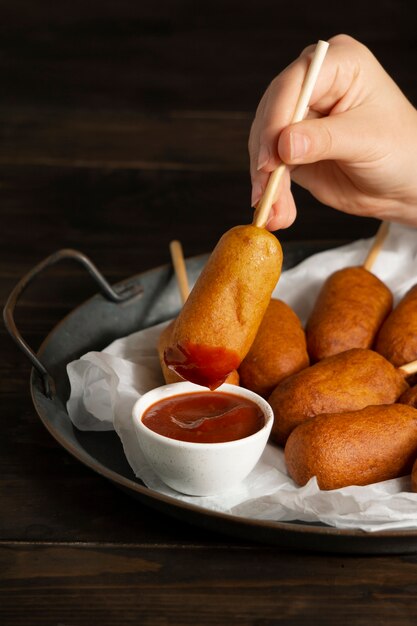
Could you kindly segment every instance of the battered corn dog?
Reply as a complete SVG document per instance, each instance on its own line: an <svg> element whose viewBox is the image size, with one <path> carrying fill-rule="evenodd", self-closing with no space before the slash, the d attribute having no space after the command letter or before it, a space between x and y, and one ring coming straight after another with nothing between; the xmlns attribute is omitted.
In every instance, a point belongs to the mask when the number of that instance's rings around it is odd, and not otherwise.
<svg viewBox="0 0 417 626"><path fill-rule="evenodd" d="M375 350L381 354L397 367L417 359L417 283L409 290L384 322L378 334L375 346Z"/></svg>
<svg viewBox="0 0 417 626"><path fill-rule="evenodd" d="M253 225L235 226L226 232L219 241L178 317L173 330L169 346L164 351L165 364L187 380L213 389L223 383L230 372L238 367L250 349L270 300L271 295L280 275L282 263L282 249L276 237L268 231Z"/></svg>
<svg viewBox="0 0 417 626"><path fill-rule="evenodd" d="M265 397L269 395L281 380L303 369L309 365L309 359L307 351L305 334L299 318L291 308L285 302L275 299L271 299L254 341L248 353L238 369L241 385Z"/></svg>
<svg viewBox="0 0 417 626"><path fill-rule="evenodd" d="M332 274L323 285L315 305L306 325L307 344L310 357L314 362L353 348L371 348L378 330L391 310L393 298L389 288L374 275L363 267L348 267Z"/></svg>
<svg viewBox="0 0 417 626"><path fill-rule="evenodd" d="M377 406L369 406L361 410L345 413L326 414L320 415L300 425L291 433L285 448L285 459L290 476L300 485L305 485L312 476L316 476L319 487L325 490L342 488L351 485L365 485L395 478L408 474L417 455L417 410L408 406L397 404Z"/></svg>
<svg viewBox="0 0 417 626"><path fill-rule="evenodd" d="M283 380L272 393L268 400L274 411L274 423L272 429L271 438L279 444L284 444L295 427L313 417L323 413L337 413L358 410L370 405L391 404L409 387L405 379L406 373L396 368L378 353L364 349L352 349L323 360Z"/></svg>
<svg viewBox="0 0 417 626"><path fill-rule="evenodd" d="M177 239L170 242L170 251L180 294L183 306L189 296L190 290L185 261L181 244ZM165 363L164 358L164 354L165 348L169 345L175 322L173 319L165 328L160 335L158 343L158 354L164 379L167 384L179 382L185 380L174 371L168 368ZM229 384L239 385L239 376L237 370L233 370L224 381Z"/></svg>

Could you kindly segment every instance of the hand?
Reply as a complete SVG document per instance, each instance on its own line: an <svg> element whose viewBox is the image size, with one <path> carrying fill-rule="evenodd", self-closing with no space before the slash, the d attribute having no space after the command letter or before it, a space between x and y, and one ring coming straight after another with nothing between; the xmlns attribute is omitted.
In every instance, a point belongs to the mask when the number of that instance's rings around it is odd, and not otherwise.
<svg viewBox="0 0 417 626"><path fill-rule="evenodd" d="M369 50L362 44L346 35L339 35L329 40L330 45L310 100L310 108L306 119L296 124L290 124L302 83L315 46L307 47L298 58L274 79L260 101L249 137L250 168L252 183L252 205L255 206L262 196L270 173L283 161L289 166L281 182L271 212L267 228L273 230L290 226L296 217L296 209L290 186L290 178L309 191L322 203L347 213L400 222L417 226L417 112Z"/></svg>

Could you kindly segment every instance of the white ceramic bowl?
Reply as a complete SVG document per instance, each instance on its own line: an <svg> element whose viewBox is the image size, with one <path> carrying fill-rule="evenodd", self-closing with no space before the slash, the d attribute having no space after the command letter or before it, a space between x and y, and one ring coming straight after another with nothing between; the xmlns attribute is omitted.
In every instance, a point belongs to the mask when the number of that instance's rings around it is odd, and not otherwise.
<svg viewBox="0 0 417 626"><path fill-rule="evenodd" d="M143 395L133 406L133 420L141 449L147 461L162 481L175 490L185 494L204 496L222 494L239 484L251 471L258 461L267 443L273 422L272 408L262 397L247 389L226 383L215 390L218 392L224 392L248 398L261 407L265 417L265 424L262 429L251 435L242 439L220 443L198 443L179 441L159 434L149 429L142 421L143 414L151 405L160 400L185 393L207 391L207 388L187 382L180 382L156 388Z"/></svg>

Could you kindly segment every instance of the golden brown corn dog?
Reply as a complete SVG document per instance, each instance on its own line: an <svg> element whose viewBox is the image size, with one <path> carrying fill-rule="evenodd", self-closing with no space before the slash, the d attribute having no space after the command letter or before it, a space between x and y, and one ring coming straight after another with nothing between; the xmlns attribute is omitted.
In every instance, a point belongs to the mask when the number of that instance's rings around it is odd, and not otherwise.
<svg viewBox="0 0 417 626"><path fill-rule="evenodd" d="M348 267L332 274L323 285L315 305L306 325L307 344L310 357L314 362L353 348L370 348L379 329L392 307L392 295L389 289L374 275L362 267Z"/></svg>
<svg viewBox="0 0 417 626"><path fill-rule="evenodd" d="M352 349L323 360L293 375L279 383L268 400L274 411L274 422L271 435L272 439L283 445L294 428L310 418L322 413L335 413L359 410L369 405L392 404L408 387L404 372L398 370L382 356L370 350L362 349Z"/></svg>
<svg viewBox="0 0 417 626"><path fill-rule="evenodd" d="M183 305L188 297L190 292L187 273L186 266L181 243L175 240L170 243L170 250L182 302ZM175 319L165 327L160 336L158 343L158 354L163 375L166 383L169 384L183 381L184 379L178 375L175 371L168 368L165 363L164 356L165 348L169 345L173 331ZM236 370L233 370L224 381L229 384L239 385L239 376Z"/></svg>
<svg viewBox="0 0 417 626"><path fill-rule="evenodd" d="M417 285L414 285L405 295L384 322L379 331L375 345L375 350L381 354L396 366L399 366L417 359Z"/></svg>
<svg viewBox="0 0 417 626"><path fill-rule="evenodd" d="M239 372L241 385L265 397L269 396L278 383L283 379L310 365L307 351L305 334L299 318L291 308L285 302L275 299L271 299L251 348L239 368Z"/></svg>
<svg viewBox="0 0 417 626"><path fill-rule="evenodd" d="M311 477L316 476L319 487L325 490L342 488L351 485L365 485L395 478L408 474L417 455L417 410L408 406L397 404L392 405L370 406L354 412L329 414L320 415L300 425L290 434L285 449L285 458L289 474L299 486L306 484Z"/></svg>
<svg viewBox="0 0 417 626"><path fill-rule="evenodd" d="M170 344L164 351L165 364L186 379L213 389L223 383L229 373L238 367L250 348L270 300L271 294L280 275L282 262L282 249L276 237L267 230L251 225L233 227L223 235L202 272L175 323Z"/></svg>
<svg viewBox="0 0 417 626"><path fill-rule="evenodd" d="M159 337L158 346L158 354L164 379L167 384L179 382L185 380L175 372L167 367L164 360L164 352L167 345L169 345L171 336L175 322L173 319L164 329ZM239 386L239 375L237 370L233 370L227 377L225 381L226 383Z"/></svg>

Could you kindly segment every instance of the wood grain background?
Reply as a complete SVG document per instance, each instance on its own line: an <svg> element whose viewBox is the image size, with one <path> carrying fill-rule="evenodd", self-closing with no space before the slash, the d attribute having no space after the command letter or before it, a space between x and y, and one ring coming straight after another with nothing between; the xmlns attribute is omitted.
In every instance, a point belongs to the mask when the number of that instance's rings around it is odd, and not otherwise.
<svg viewBox="0 0 417 626"><path fill-rule="evenodd" d="M257 103L271 79L308 44L344 31L368 44L413 103L416 99L415 69L417 61L415 22L410 16L413 1L343 2L326 1L294 3L262 0L256 3L215 0L209 3L186 1L147 3L132 0L59 3L55 1L3 0L0 30L2 94L0 102L2 183L0 204L4 225L20 217L23 231L17 242L15 235L2 252L7 260L20 258L22 247L37 260L55 248L73 244L111 268L111 256L117 253L126 271L145 269L168 257L167 244L172 232L183 240L187 256L210 250L225 229L251 219L247 137ZM299 217L294 226L279 235L284 240L310 238L354 238L375 232L373 221L343 215L319 205L307 194L295 189ZM135 259L124 257L136 246ZM144 247L142 232L148 233Z"/></svg>

